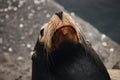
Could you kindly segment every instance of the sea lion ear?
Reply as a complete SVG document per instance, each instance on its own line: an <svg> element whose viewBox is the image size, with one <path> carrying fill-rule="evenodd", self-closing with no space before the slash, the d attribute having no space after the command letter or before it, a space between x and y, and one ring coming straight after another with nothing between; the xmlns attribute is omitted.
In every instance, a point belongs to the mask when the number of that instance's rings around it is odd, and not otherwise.
<svg viewBox="0 0 120 80"><path fill-rule="evenodd" d="M35 45L34 50L34 51L38 51L39 45L39 37Z"/></svg>
<svg viewBox="0 0 120 80"><path fill-rule="evenodd" d="M34 48L35 53L38 54L43 51L43 43L39 41L39 37Z"/></svg>
<svg viewBox="0 0 120 80"><path fill-rule="evenodd" d="M35 51L32 51L34 52L30 55L32 55L31 58L33 61L37 56L37 55Z"/></svg>
<svg viewBox="0 0 120 80"><path fill-rule="evenodd" d="M34 50L38 52L42 50L40 49L43 49L43 42L40 42L39 37L34 48Z"/></svg>
<svg viewBox="0 0 120 80"><path fill-rule="evenodd" d="M32 60L36 58L42 54L43 54L43 47L44 49L43 43L39 41L39 37L35 45L32 56Z"/></svg>
<svg viewBox="0 0 120 80"><path fill-rule="evenodd" d="M32 54L31 53L32 57L32 61L35 57L36 59L36 57L39 52L39 38L36 43Z"/></svg>

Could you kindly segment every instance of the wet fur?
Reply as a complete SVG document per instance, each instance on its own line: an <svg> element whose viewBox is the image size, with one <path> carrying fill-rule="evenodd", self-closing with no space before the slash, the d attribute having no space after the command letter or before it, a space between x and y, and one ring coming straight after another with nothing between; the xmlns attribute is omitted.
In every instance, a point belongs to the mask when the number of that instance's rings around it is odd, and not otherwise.
<svg viewBox="0 0 120 80"><path fill-rule="evenodd" d="M32 57L33 63L32 70L33 68L32 76L32 80L110 80L109 74L108 73L106 69L96 53L92 48L92 47L88 45L85 48L85 46L81 44L77 44L71 41L66 41L68 42L64 42L59 46L61 47L53 52L49 53L47 53L45 52L43 43L37 42L35 49L36 53L36 55Z"/></svg>
<svg viewBox="0 0 120 80"><path fill-rule="evenodd" d="M85 40L84 34L82 34L81 30L80 30L72 19L68 14L63 12L62 19L60 19L55 13L49 22L47 24L43 26L44 31L41 32L34 49L35 52L34 53L32 56L32 80L111 80L107 71L104 65L99 58L97 54L93 49L90 44L90 43ZM55 37L54 35L56 31L59 33L57 30L63 26L67 26L67 25L71 26L75 31L76 32L75 34L77 38L77 40L69 38L68 39L64 41L64 40L58 44L59 40L59 39L57 40L58 37L60 37L59 34ZM59 46L56 49L54 46L54 44ZM67 37L74 36L73 34L69 35L71 36L67 35ZM69 31L69 28L65 30ZM56 43L53 42L56 41ZM61 38L63 39L62 36ZM72 29L71 32L72 33ZM43 32L45 33L42 33Z"/></svg>

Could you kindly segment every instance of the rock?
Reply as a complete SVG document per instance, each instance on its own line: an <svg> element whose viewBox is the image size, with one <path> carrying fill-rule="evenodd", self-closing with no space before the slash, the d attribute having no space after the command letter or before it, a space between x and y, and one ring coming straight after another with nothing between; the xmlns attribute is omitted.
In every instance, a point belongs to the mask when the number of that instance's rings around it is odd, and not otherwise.
<svg viewBox="0 0 120 80"><path fill-rule="evenodd" d="M3 43L3 39L1 37L0 39L0 44L2 44Z"/></svg>
<svg viewBox="0 0 120 80"><path fill-rule="evenodd" d="M21 56L20 56L16 58L18 59L17 60L21 61L21 60L25 59Z"/></svg>
<svg viewBox="0 0 120 80"><path fill-rule="evenodd" d="M8 61L8 60L5 55L0 55L0 63L3 63Z"/></svg>

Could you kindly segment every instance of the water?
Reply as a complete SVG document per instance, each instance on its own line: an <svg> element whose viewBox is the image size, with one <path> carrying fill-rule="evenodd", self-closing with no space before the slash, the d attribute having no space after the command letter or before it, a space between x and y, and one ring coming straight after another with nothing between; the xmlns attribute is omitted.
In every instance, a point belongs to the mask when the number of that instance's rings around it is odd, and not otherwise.
<svg viewBox="0 0 120 80"><path fill-rule="evenodd" d="M101 32L105 34L115 41L120 44L120 0L56 0L56 2L57 2L63 6L64 6L65 9L70 12L75 12L76 15L81 17L82 18L87 21L94 26Z"/></svg>

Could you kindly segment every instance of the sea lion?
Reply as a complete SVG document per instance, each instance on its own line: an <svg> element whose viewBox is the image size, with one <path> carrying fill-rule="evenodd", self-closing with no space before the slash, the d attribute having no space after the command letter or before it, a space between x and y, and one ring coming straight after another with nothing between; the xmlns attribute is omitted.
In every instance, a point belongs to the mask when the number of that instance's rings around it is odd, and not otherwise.
<svg viewBox="0 0 120 80"><path fill-rule="evenodd" d="M100 59L97 54L93 49L92 47L85 38L84 35L79 28L75 23L73 19L67 13L63 12L58 12L60 13L55 13L50 20L50 21L43 26L40 31L40 34L34 49L34 53L32 56L32 80L111 80L109 75L104 65Z"/></svg>

